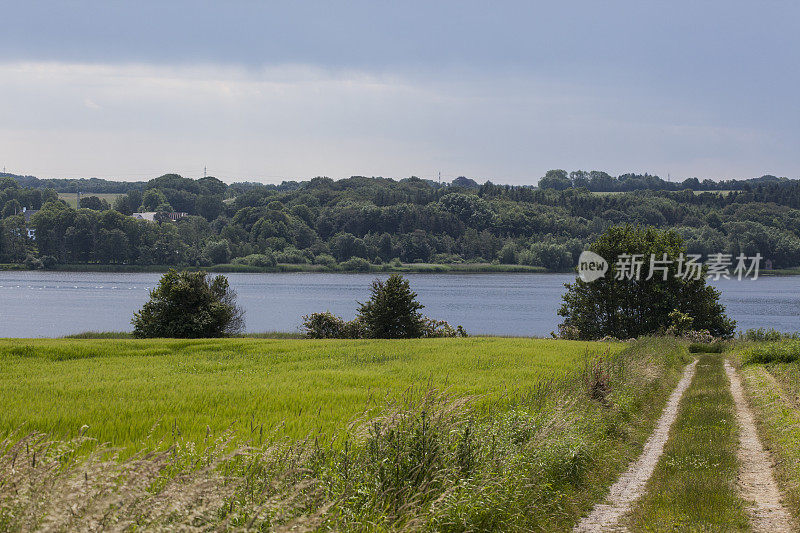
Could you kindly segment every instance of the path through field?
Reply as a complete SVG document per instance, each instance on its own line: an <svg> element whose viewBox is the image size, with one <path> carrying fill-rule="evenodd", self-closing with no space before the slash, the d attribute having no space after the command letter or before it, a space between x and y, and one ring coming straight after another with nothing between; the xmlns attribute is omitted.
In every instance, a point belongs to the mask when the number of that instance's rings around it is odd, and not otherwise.
<svg viewBox="0 0 800 533"><path fill-rule="evenodd" d="M745 398L741 382L737 372L728 361L724 361L725 370L730 382L732 394L735 402L740 429L739 459L740 463L739 486L742 498L751 503L749 510L753 530L759 532L779 532L795 530L790 515L781 502L781 495L772 473L773 465L770 457L759 440L753 416Z"/></svg>
<svg viewBox="0 0 800 533"><path fill-rule="evenodd" d="M791 516L781 501L781 494L773 474L773 462L758 437L753 415L747 403L738 373L728 361L724 361L724 369L730 389L730 395L735 405L735 419L739 426L738 443L732 445L731 454L735 449L738 472L735 497L744 502L751 527L755 532L787 532L796 530ZM670 436L670 431L679 414L679 405L695 374L697 360L687 366L681 379L669 399L653 433L645 444L642 454L612 486L605 502L598 505L573 529L577 532L626 531L624 517L634 509L634 505L646 492L646 485L655 471ZM648 522L673 515L668 514L657 515L662 509L657 506L657 513L645 514L648 531L650 527L669 526ZM689 433L699 437L709 428L703 423ZM672 438L686 438L685 427L684 432L678 431ZM697 399L690 394L686 401L694 403ZM712 390L719 390L725 385L715 385ZM641 517L636 529L642 526ZM694 408L707 409L698 404ZM723 475L721 471L717 475L722 479Z"/></svg>
<svg viewBox="0 0 800 533"><path fill-rule="evenodd" d="M645 486L654 471L669 436L670 430L677 417L679 404L684 393L689 386L695 373L697 359L687 366L681 379L669 398L653 433L648 439L640 456L618 480L611 487L606 503L598 504L587 517L581 520L575 528L574 532L596 532L620 530L619 521L630 509L632 505L643 495Z"/></svg>

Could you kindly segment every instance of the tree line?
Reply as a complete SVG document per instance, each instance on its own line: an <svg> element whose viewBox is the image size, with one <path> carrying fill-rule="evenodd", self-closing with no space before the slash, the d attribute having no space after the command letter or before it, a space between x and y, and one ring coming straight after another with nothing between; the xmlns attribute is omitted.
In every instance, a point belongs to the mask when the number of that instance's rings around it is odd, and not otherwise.
<svg viewBox="0 0 800 533"><path fill-rule="evenodd" d="M414 177L400 180L357 177L335 181L324 177L269 186L253 183L226 184L212 176L194 180L169 173L127 190L111 202L84 193L78 210L64 203L53 188L24 187L14 178L0 177L0 263L24 263L33 268L64 264L204 266L224 264L268 269L278 264L317 265L321 268L368 269L372 263L490 263L536 266L557 272L573 268L581 251L612 225L628 224L674 229L683 238L689 253L761 254L777 268L800 266L800 180L768 179L745 184L742 189L716 193L687 190L638 190L616 194L598 194L572 181L568 188L478 184L466 178L443 184ZM130 214L143 211L188 213L176 222L162 217L156 223L133 219Z"/></svg>

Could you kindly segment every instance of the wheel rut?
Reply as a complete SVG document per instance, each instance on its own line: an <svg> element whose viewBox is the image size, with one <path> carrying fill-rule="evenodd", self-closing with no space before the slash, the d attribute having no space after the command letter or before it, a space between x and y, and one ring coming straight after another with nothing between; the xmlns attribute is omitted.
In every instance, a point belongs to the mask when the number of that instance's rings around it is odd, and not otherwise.
<svg viewBox="0 0 800 533"><path fill-rule="evenodd" d="M740 428L738 457L740 464L738 480L741 497L750 503L749 512L753 530L757 532L780 532L797 530L789 513L782 503L781 494L773 474L774 464L769 454L762 445L757 433L754 417L746 400L741 382L737 372L729 362L725 360L724 367L729 380L736 408Z"/></svg>
<svg viewBox="0 0 800 533"><path fill-rule="evenodd" d="M619 478L612 486L604 502L595 506L592 511L575 526L573 532L625 531L619 524L621 518L630 510L632 506L644 493L646 484L652 475L662 454L672 426L676 419L681 398L690 385L695 373L697 359L686 367L680 380L670 396L653 432L648 439L641 454Z"/></svg>

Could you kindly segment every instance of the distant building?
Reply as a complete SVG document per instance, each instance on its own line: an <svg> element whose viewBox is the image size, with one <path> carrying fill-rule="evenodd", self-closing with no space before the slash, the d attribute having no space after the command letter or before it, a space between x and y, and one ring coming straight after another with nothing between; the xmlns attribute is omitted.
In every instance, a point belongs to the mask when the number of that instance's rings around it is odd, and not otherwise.
<svg viewBox="0 0 800 533"><path fill-rule="evenodd" d="M138 212L131 215L134 219L140 220L144 220L152 222L155 222L155 218L156 212Z"/></svg>
<svg viewBox="0 0 800 533"><path fill-rule="evenodd" d="M131 214L132 218L139 220L143 220L151 222L156 222L156 215L158 215L158 212L138 212ZM168 212L166 213L162 213L162 215L171 220L176 221L189 215L188 213L182 212Z"/></svg>
<svg viewBox="0 0 800 533"><path fill-rule="evenodd" d="M26 208L28 207L23 207L23 211L22 213L24 218L27 231L27 237L32 240L35 240L36 236L36 232L35 228L30 227L30 220L32 216L38 212L38 210L30 210Z"/></svg>

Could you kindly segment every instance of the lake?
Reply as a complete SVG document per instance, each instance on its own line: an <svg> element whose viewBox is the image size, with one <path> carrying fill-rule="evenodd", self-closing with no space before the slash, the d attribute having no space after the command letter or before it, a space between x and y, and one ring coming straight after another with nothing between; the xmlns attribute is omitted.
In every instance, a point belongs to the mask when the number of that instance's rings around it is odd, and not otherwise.
<svg viewBox="0 0 800 533"><path fill-rule="evenodd" d="M0 271L0 337L52 337L87 331L131 331L130 319L148 298L148 292L158 281L160 274L126 273L104 273L24 272ZM465 327L471 333L522 336L548 336L560 321L557 315L564 283L574 280L574 275L560 274L407 274L425 307L423 314ZM275 273L271 274L227 274L245 312L247 332L297 331L305 314L328 310L349 319L354 317L358 301L367 300L369 284L376 274ZM764 277L757 280L721 280L713 284L722 291L722 301L740 329L762 327L788 331L800 331L800 276Z"/></svg>

